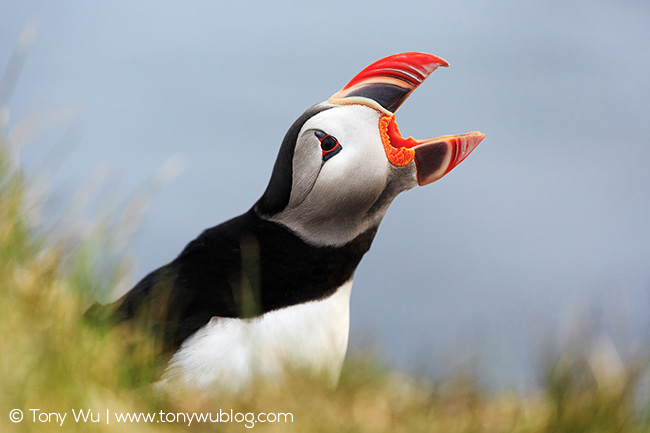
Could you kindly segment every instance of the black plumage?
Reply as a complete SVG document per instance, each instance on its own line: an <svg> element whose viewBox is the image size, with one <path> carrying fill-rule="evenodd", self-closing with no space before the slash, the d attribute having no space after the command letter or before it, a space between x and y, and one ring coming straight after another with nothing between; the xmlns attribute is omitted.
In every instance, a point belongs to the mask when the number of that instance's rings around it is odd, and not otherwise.
<svg viewBox="0 0 650 433"><path fill-rule="evenodd" d="M95 305L89 309L86 316L107 319L113 324L135 319L151 333L161 354L171 354L190 336L215 317L246 318L255 317L276 309L327 297L350 278L363 255L370 247L377 228L364 232L346 246L340 248L311 246L282 225L261 218L257 215L271 216L282 211L288 205L292 184L292 164L297 137L306 120L332 106L315 105L299 117L289 129L284 138L268 185L263 195L249 212L207 230L189 244L174 261L150 273L120 299L108 306Z"/></svg>
<svg viewBox="0 0 650 433"><path fill-rule="evenodd" d="M364 254L369 249L377 229L373 227L342 247L321 247L310 245L282 225L260 218L253 209L246 213L205 231L188 245L175 260L146 276L130 291L109 308L113 321L117 323L136 318L147 326L161 344L163 354L179 349L183 341L215 317L248 318L293 305L325 298L350 279Z"/></svg>

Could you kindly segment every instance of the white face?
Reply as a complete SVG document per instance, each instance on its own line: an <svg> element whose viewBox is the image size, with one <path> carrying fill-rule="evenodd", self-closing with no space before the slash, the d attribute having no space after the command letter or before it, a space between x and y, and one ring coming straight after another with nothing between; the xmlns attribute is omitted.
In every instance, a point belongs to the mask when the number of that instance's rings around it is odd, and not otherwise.
<svg viewBox="0 0 650 433"><path fill-rule="evenodd" d="M306 241L321 245L342 245L371 227L378 225L393 198L400 192L411 188L417 184L414 162L404 167L394 167L387 159L380 135L378 124L381 113L374 109L361 105L340 105L317 114L305 122L298 136L293 159L293 183L288 207L271 219L283 224L299 234ZM315 131L321 131L335 138L342 147L340 151L325 161L320 141Z"/></svg>

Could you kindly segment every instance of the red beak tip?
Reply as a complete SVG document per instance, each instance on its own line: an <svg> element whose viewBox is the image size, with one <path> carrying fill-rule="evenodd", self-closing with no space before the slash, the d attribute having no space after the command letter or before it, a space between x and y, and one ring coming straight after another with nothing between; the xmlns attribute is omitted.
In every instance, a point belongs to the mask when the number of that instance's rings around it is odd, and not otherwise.
<svg viewBox="0 0 650 433"><path fill-rule="evenodd" d="M474 148L486 137L486 134L483 133L479 131L477 131L473 133L473 140L475 141Z"/></svg>
<svg viewBox="0 0 650 433"><path fill-rule="evenodd" d="M471 153L472 153L479 144L485 137L486 135L478 131L466 134L463 138L459 157L455 164L450 169L454 167L465 159Z"/></svg>
<svg viewBox="0 0 650 433"><path fill-rule="evenodd" d="M449 63L445 60L439 57L431 55L428 55L430 59L428 59L430 63L423 65L426 71L427 76L437 69L439 67L450 67Z"/></svg>
<svg viewBox="0 0 650 433"><path fill-rule="evenodd" d="M474 148L475 147L486 137L486 136L487 135L479 131L476 131L471 133L470 137L473 142L475 142Z"/></svg>

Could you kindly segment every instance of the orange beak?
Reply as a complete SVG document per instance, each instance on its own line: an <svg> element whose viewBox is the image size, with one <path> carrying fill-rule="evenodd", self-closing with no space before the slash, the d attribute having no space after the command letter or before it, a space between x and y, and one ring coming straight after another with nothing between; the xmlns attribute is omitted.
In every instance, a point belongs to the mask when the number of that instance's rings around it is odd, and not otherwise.
<svg viewBox="0 0 650 433"><path fill-rule="evenodd" d="M388 159L393 165L400 166L406 165L414 159L416 163L418 184L422 186L436 181L448 173L468 156L478 145L486 135L477 131L465 134L444 136L425 140L417 140L411 137L403 138L395 121L395 115L380 117L379 128Z"/></svg>
<svg viewBox="0 0 650 433"><path fill-rule="evenodd" d="M472 152L485 136L479 132L439 137L425 140L416 140L411 137L403 138L395 121L394 113L415 89L434 71L440 66L450 66L445 60L429 54L411 52L389 56L370 65L360 72L341 90L330 97L329 102L336 104L362 104L380 111L383 115L379 121L379 129L387 157L394 166L405 166L415 160L419 185L426 185L439 179L449 172L461 162Z"/></svg>

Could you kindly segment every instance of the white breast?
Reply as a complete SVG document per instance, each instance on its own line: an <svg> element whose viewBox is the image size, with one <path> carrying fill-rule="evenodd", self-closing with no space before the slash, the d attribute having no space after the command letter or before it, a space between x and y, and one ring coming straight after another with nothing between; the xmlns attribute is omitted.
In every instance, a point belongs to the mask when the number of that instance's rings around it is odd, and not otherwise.
<svg viewBox="0 0 650 433"><path fill-rule="evenodd" d="M347 347L349 328L349 302L352 283L351 279L328 298L288 307L267 313L260 317L252 319L214 318L185 341L172 358L158 385L167 388L174 388L180 386L199 388L215 387L229 389L239 389L258 375L265 378L281 376L287 367L302 369L325 375L335 384L338 379Z"/></svg>

